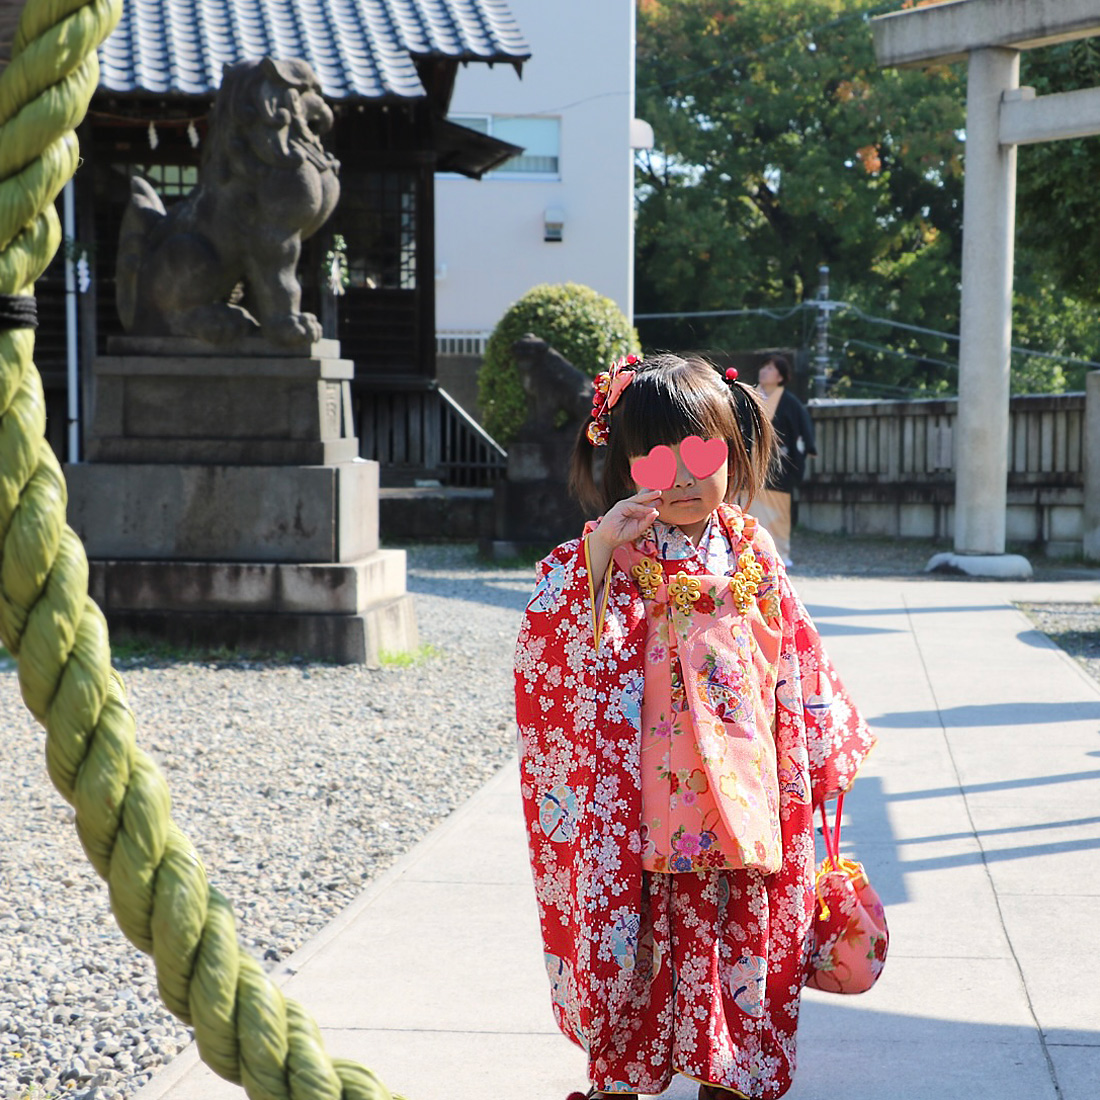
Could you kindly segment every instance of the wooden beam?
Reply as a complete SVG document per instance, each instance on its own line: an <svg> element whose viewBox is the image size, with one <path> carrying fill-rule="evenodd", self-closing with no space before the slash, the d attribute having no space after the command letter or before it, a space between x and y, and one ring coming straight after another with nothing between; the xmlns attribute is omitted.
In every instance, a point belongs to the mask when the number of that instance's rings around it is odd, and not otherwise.
<svg viewBox="0 0 1100 1100"><path fill-rule="evenodd" d="M1024 87L1017 90L1017 97L1006 94L1000 110L999 139L1001 144L1030 144L1044 141L1076 138L1100 135L1100 87L1064 93L1052 94L1036 98L1033 89Z"/></svg>
<svg viewBox="0 0 1100 1100"><path fill-rule="evenodd" d="M971 52L987 48L1028 49L1100 34L1100 10L1095 0L953 0L948 2L886 14L872 20L876 58L880 67L914 67L962 60Z"/></svg>

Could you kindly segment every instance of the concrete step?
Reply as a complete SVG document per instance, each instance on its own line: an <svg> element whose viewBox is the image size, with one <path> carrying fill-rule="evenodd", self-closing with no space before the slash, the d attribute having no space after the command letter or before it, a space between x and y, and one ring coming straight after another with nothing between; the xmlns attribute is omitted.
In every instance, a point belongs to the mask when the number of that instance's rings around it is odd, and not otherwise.
<svg viewBox="0 0 1100 1100"><path fill-rule="evenodd" d="M406 586L405 553L400 549L382 549L346 563L304 563L113 560L90 560L89 592L104 612L243 612L259 614L358 614L371 606L404 595Z"/></svg>
<svg viewBox="0 0 1100 1100"><path fill-rule="evenodd" d="M416 652L418 635L413 597L408 594L370 605L364 612L352 614L267 613L240 612L114 611L106 612L112 640L132 639L157 642L186 649L219 649L270 654L287 653L315 660L380 667L384 653Z"/></svg>

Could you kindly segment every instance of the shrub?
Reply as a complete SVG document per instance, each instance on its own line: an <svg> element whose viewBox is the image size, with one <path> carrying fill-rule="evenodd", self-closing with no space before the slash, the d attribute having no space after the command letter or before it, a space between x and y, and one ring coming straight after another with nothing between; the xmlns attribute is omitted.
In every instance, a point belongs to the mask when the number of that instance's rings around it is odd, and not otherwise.
<svg viewBox="0 0 1100 1100"><path fill-rule="evenodd" d="M479 402L486 430L505 446L514 439L527 414L526 400L512 351L515 342L530 332L543 339L572 364L592 378L615 359L640 349L638 336L614 301L583 285L567 283L558 285L542 284L534 287L510 307L498 323L487 343L484 359L478 375Z"/></svg>

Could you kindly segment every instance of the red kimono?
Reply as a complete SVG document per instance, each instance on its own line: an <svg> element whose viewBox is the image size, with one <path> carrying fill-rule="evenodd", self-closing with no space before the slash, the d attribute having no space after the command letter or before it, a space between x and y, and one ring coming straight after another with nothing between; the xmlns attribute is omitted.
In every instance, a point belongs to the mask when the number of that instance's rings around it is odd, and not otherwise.
<svg viewBox="0 0 1100 1100"><path fill-rule="evenodd" d="M590 1080L600 1091L660 1093L677 1072L761 1100L779 1097L789 1088L795 1060L795 1033L814 905L814 806L849 786L874 739L841 686L809 616L791 587L768 534L735 506L722 505L695 549L678 530L658 524L646 538L616 551L605 579L590 577L584 538L561 545L539 565L539 582L523 621L516 651L516 699L521 748L521 786L554 1015L563 1032L588 1052Z"/></svg>

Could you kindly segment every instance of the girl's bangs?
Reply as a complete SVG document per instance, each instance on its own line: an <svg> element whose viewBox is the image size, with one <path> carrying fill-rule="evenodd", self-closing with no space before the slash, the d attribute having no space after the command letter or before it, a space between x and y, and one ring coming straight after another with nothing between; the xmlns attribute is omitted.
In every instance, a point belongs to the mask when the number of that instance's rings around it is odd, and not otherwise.
<svg viewBox="0 0 1100 1100"><path fill-rule="evenodd" d="M722 387L707 376L711 368L704 367L702 375L685 362L684 369L663 376L648 372L640 373L628 389L629 403L622 411L620 443L630 455L643 455L657 444L676 445L689 435L728 438L732 426L728 401Z"/></svg>
<svg viewBox="0 0 1100 1100"><path fill-rule="evenodd" d="M645 454L654 446L660 444L674 445L689 435L700 433L705 425L682 400L682 396L665 387L646 385L638 386L636 379L628 408L623 409L620 442L631 456Z"/></svg>

